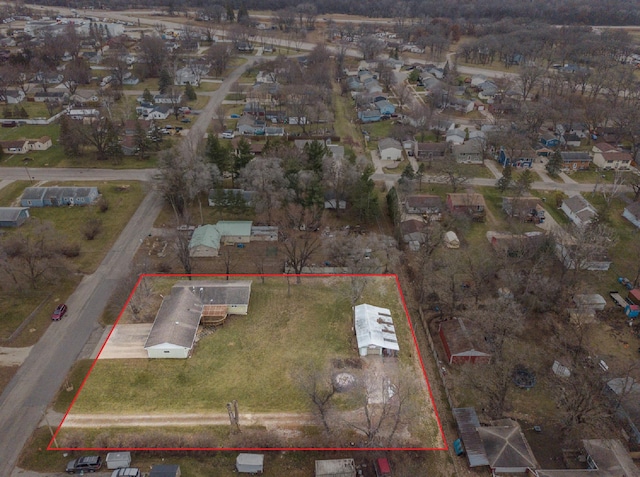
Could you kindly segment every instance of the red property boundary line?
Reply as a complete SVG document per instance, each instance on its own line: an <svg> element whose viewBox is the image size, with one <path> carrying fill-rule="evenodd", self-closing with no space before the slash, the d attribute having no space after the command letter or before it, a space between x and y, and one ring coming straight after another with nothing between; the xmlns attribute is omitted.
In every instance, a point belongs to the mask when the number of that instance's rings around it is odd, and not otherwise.
<svg viewBox="0 0 640 477"><path fill-rule="evenodd" d="M442 426L439 414L437 410L432 390L418 345L415 332L397 274L141 274L125 303L116 321L81 384L63 418L52 437L47 447L48 451L189 451L447 451L449 447ZM86 447L71 448L67 447L52 447L65 421L94 368L103 350L123 315L141 281L146 277L157 278L173 277L177 278L196 277L224 278L229 277L243 278L252 277L291 278L373 277L393 277L396 283L397 288L410 329L416 351L427 387L429 396L434 412L440 435L444 444L443 447L375 447L371 448L351 447L277 447L270 448L256 447L241 447L181 448L166 447L140 448L135 447L127 448L108 448Z"/></svg>

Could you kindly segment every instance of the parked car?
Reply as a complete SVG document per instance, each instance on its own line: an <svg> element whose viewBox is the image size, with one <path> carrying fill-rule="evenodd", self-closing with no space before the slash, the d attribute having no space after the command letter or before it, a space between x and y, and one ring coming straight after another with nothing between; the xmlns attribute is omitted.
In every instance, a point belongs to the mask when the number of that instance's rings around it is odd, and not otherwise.
<svg viewBox="0 0 640 477"><path fill-rule="evenodd" d="M67 464L66 468L66 472L71 474L78 473L90 472L94 472L100 469L102 465L102 458L99 456L84 456L77 459L71 461Z"/></svg>
<svg viewBox="0 0 640 477"><path fill-rule="evenodd" d="M190 123L191 121L191 119L187 117L186 117L179 120L183 123Z"/></svg>
<svg viewBox="0 0 640 477"><path fill-rule="evenodd" d="M59 304L54 311L51 316L51 320L57 321L59 320L66 314L67 310L67 306L64 304Z"/></svg>
<svg viewBox="0 0 640 477"><path fill-rule="evenodd" d="M222 138L227 139L232 139L236 136L235 135L234 131L230 130L227 130L222 133Z"/></svg>

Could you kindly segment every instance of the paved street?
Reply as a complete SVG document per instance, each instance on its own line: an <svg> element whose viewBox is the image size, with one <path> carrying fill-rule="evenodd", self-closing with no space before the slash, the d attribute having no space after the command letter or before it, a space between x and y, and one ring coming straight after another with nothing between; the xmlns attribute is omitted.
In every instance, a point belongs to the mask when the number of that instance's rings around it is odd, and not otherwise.
<svg viewBox="0 0 640 477"><path fill-rule="evenodd" d="M40 423L47 408L89 339L100 327L98 320L117 285L130 271L130 264L142 240L152 228L154 222L162 207L163 198L151 189L94 274L84 277L77 289L67 300L69 311L63 320L52 324L34 347L0 397L0 476L11 475L20 453L27 440ZM149 181L156 171L148 170L60 169L2 168L1 173L0 187L4 187L12 181L31 178L34 182L48 180L132 180ZM232 83L256 60L250 59L247 63L236 70L226 79L218 90L211 94L211 99L191 129L190 134L204 135L216 107L228 92Z"/></svg>

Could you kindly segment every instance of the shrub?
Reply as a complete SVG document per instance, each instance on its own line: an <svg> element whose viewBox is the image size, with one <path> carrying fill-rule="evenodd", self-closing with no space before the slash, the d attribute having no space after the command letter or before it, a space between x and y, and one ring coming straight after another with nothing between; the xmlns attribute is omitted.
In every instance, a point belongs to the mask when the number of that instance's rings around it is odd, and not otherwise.
<svg viewBox="0 0 640 477"><path fill-rule="evenodd" d="M81 246L77 243L65 243L60 245L59 252L66 257L71 258L78 257L80 254Z"/></svg>
<svg viewBox="0 0 640 477"><path fill-rule="evenodd" d="M109 210L109 204L108 200L104 197L100 197L97 202L97 205L100 212L104 213Z"/></svg>
<svg viewBox="0 0 640 477"><path fill-rule="evenodd" d="M102 228L102 222L99 218L95 217L90 217L84 224L82 228L82 232L87 240L93 240L101 232Z"/></svg>

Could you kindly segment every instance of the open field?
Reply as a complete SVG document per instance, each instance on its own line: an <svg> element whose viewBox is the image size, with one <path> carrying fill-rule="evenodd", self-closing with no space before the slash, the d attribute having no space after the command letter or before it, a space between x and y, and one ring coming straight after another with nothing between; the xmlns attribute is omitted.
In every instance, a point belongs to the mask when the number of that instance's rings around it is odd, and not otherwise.
<svg viewBox="0 0 640 477"><path fill-rule="evenodd" d="M203 415L198 423L213 431L219 427L228 428L225 403L237 399L241 413L251 413L243 421L255 422L252 427L269 430L269 419L286 419L287 426L305 443L315 435L318 424L313 417L311 404L301 387L301 369L314 374L328 368L332 374L343 367L364 383L372 379L368 369L378 369L381 365L370 357L359 359L352 328L352 311L349 296L352 282L350 277L303 278L301 284L287 283L286 279L267 277L264 283L254 277L248 316L231 316L224 326L200 339L191 358L186 360L138 359L98 360L77 397L58 437L63 442L77 442L82 422L96 422L98 427L114 427L102 423L101 416L113 416L122 423L143 412L152 421L156 416L168 425L181 423L191 415ZM410 397L413 405L420 409L420 417L406 423L407 429L398 445L433 448L442 445L419 358L393 276L368 277L361 301L391 309L401 352L399 358L376 358L397 370L389 378L395 380L400 372L410 372L417 391ZM357 416L362 405L354 391L336 394L331 406L340 415ZM214 445L224 447L234 443L223 436ZM266 424L261 424L260 415L270 414ZM290 448L298 446L281 436ZM295 429L305 422L308 430ZM261 442L258 432L254 442Z"/></svg>

